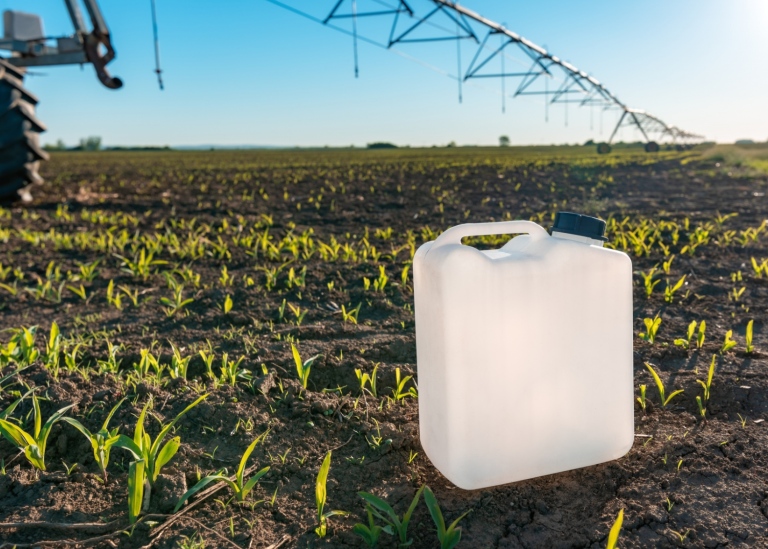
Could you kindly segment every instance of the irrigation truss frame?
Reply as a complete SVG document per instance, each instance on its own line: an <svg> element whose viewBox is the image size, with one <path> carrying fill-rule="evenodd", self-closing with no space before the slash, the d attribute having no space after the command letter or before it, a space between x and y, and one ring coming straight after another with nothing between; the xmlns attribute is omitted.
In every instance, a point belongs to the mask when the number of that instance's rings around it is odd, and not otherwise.
<svg viewBox="0 0 768 549"><path fill-rule="evenodd" d="M614 138L621 128L630 127L640 131L646 143L644 148L648 153L660 150L658 142L666 140L679 147L701 140L702 136L682 130L643 110L630 108L598 80L531 41L495 22L451 0L422 0L432 7L427 13L419 14L412 8L413 0L335 0L325 19L317 18L277 0L267 1L353 36L355 75L358 76L358 39L388 48L399 44L450 41L457 41L457 68L460 102L462 97L462 83L472 79L495 78L502 80L502 110L505 104L507 80L514 79L517 85L510 97L529 96L543 96L546 104L573 104L620 112L617 124L607 142L598 144L598 153L609 153ZM362 18L391 18L389 36L384 44L358 34L358 20ZM527 69L512 71L506 70L505 61L508 48L517 49L530 64ZM459 41L471 41L477 46L469 66L462 71ZM418 31L427 26L440 30L439 35L419 35ZM351 31L332 25L339 20L351 21ZM358 11L358 3L376 4L374 10ZM438 17L453 27L435 24ZM554 81L558 84L550 90L549 81Z"/></svg>

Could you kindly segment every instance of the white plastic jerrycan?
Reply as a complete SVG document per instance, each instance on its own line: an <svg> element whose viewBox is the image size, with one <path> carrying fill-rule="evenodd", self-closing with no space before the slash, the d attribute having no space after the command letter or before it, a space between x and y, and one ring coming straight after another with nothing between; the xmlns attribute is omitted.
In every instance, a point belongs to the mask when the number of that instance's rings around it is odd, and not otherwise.
<svg viewBox="0 0 768 549"><path fill-rule="evenodd" d="M627 254L602 247L605 222L592 217L560 211L550 232L530 221L467 224L454 227L419 248L413 263L420 426L422 446L437 470L462 489L478 489L592 465L619 458L628 452L634 440L632 266ZM493 234L520 234L498 250L481 251L461 243L463 237Z"/></svg>

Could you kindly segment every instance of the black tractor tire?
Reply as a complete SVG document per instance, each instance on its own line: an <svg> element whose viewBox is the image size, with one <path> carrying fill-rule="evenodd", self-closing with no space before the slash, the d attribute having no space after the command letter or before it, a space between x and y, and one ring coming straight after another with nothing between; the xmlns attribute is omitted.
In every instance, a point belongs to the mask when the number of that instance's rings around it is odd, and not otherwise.
<svg viewBox="0 0 768 549"><path fill-rule="evenodd" d="M610 144L606 143L599 143L597 146L597 153L600 154L610 154L612 150L612 148Z"/></svg>
<svg viewBox="0 0 768 549"><path fill-rule="evenodd" d="M660 147L658 143L654 141L650 141L645 144L645 152L650 153L655 153L660 151Z"/></svg>
<svg viewBox="0 0 768 549"><path fill-rule="evenodd" d="M0 202L6 203L21 200L27 201L31 199L28 186L43 183L38 173L39 161L48 159L48 154L40 147L39 136L46 128L35 116L35 106L38 101L36 97L23 87L23 72L4 60L0 58Z"/></svg>

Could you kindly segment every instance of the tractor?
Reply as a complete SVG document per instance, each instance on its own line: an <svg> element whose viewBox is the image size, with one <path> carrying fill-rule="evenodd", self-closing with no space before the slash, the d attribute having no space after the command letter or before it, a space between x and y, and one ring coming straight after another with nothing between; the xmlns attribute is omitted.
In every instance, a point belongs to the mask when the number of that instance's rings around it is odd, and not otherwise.
<svg viewBox="0 0 768 549"><path fill-rule="evenodd" d="M30 201L29 186L43 182L38 171L40 161L48 160L48 153L41 147L39 135L46 127L35 117L35 109L38 99L24 87L23 81L28 67L35 67L74 64L92 64L99 80L108 89L120 89L123 81L110 75L105 66L116 57L108 29L96 0L82 0L91 22L91 30L87 27L78 0L64 0L74 28L73 35L58 37L45 36L41 16L17 11L5 11L3 15L4 35L0 40L0 51L10 52L8 56L0 57L0 202Z"/></svg>

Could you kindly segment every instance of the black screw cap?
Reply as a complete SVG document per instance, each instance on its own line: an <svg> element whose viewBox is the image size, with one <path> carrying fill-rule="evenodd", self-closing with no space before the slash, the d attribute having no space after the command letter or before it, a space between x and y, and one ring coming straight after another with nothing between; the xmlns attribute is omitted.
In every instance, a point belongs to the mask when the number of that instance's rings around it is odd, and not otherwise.
<svg viewBox="0 0 768 549"><path fill-rule="evenodd" d="M550 228L550 233L557 232L587 237L596 240L605 241L609 240L604 236L606 223L601 219L585 215L569 212L557 212L555 218L554 225Z"/></svg>

